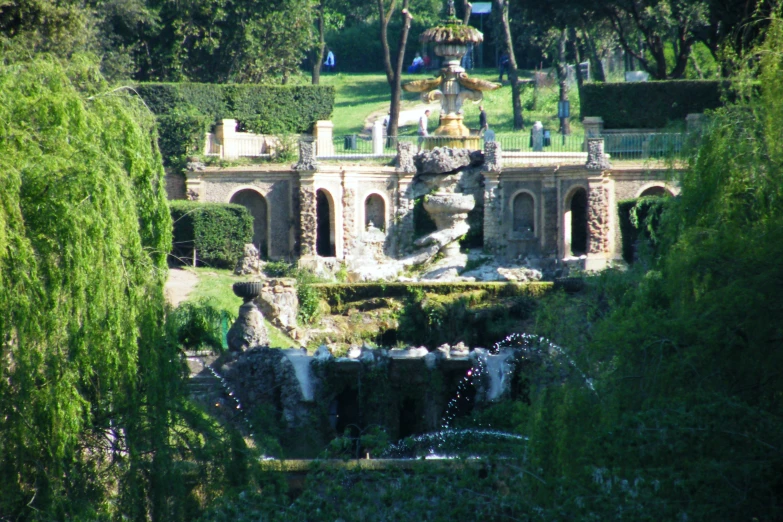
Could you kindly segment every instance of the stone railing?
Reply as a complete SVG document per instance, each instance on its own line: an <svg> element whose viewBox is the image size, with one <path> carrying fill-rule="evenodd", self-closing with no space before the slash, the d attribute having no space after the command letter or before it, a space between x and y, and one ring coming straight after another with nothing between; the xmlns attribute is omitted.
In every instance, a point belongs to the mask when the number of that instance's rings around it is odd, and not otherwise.
<svg viewBox="0 0 783 522"><path fill-rule="evenodd" d="M236 131L237 123L235 119L223 119L215 128L215 132L206 134L204 154L208 156L215 156L225 159L233 159L241 157L272 157L280 143L278 138L274 136L257 134L248 132L240 132Z"/></svg>

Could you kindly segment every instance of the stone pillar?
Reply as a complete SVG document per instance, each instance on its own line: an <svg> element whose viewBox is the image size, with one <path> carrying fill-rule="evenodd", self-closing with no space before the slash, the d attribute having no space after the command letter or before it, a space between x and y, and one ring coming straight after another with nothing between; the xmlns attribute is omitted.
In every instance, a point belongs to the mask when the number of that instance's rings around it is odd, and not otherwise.
<svg viewBox="0 0 783 522"><path fill-rule="evenodd" d="M329 120L317 120L315 126L316 155L322 157L335 156L333 138L333 123Z"/></svg>
<svg viewBox="0 0 783 522"><path fill-rule="evenodd" d="M404 172L399 174L397 199L394 214L395 248L398 254L408 253L413 246L414 230L413 212L414 206L414 200L410 195L410 189L415 173L415 168L413 173L408 173Z"/></svg>
<svg viewBox="0 0 783 522"><path fill-rule="evenodd" d="M502 152L500 142L490 141L492 142L485 142L483 171L488 172L501 172L502 168Z"/></svg>
<svg viewBox="0 0 783 522"><path fill-rule="evenodd" d="M538 152L543 151L544 143L544 129L542 124L540 121L536 121L532 128L532 150Z"/></svg>
<svg viewBox="0 0 783 522"><path fill-rule="evenodd" d="M554 172L550 175L542 178L541 219L542 232L540 245L542 254L547 255L557 256L558 246L558 233L561 227L559 218L557 180Z"/></svg>
<svg viewBox="0 0 783 522"><path fill-rule="evenodd" d="M395 161L395 167L398 172L409 173L416 173L416 168L414 160L415 153L413 143L410 142L398 141L397 146L397 155Z"/></svg>
<svg viewBox="0 0 783 522"><path fill-rule="evenodd" d="M316 252L317 209L316 202L316 191L313 178L312 173L300 175L299 197L300 205L300 252L302 257L315 256Z"/></svg>
<svg viewBox="0 0 783 522"><path fill-rule="evenodd" d="M311 140L307 139L299 139L299 155L298 162L293 167L294 170L299 171L316 171L318 166L316 159L315 143Z"/></svg>
<svg viewBox="0 0 783 522"><path fill-rule="evenodd" d="M357 192L355 182L346 182L345 173L343 172L342 186L343 194L343 258L349 258L354 252L357 240L356 227L356 196Z"/></svg>
<svg viewBox="0 0 783 522"><path fill-rule="evenodd" d="M611 203L612 181L608 178L602 176L588 180L588 195L587 210L588 232L588 249L585 270L600 270L606 267L612 252L612 233L610 209Z"/></svg>
<svg viewBox="0 0 783 522"><path fill-rule="evenodd" d="M686 129L688 134L700 134L702 130L704 122L704 114L700 113L691 113L686 116Z"/></svg>
<svg viewBox="0 0 783 522"><path fill-rule="evenodd" d="M257 346L268 346L269 342L268 335L263 316L254 302L251 300L244 303L239 309L239 315L227 333L227 342L231 351L237 351L241 352Z"/></svg>
<svg viewBox="0 0 783 522"><path fill-rule="evenodd" d="M585 117L583 120L583 126L586 140L588 138L596 138L602 136L604 131L604 120L600 117Z"/></svg>
<svg viewBox="0 0 783 522"><path fill-rule="evenodd" d="M495 171L486 171L482 173L484 178L484 200L483 237L484 244L483 246L485 253L500 254L504 244L503 235L502 191L500 187L500 170Z"/></svg>
<svg viewBox="0 0 783 522"><path fill-rule="evenodd" d="M384 154L384 126L382 120L375 120L372 130L372 139L373 155L379 156Z"/></svg>
<svg viewBox="0 0 783 522"><path fill-rule="evenodd" d="M608 158L604 152L604 138L587 138L587 151L588 155L585 167L591 170L607 170L611 168Z"/></svg>
<svg viewBox="0 0 783 522"><path fill-rule="evenodd" d="M235 119L223 119L220 123L216 125L215 131L215 135L222 147L222 158L236 158L238 155L237 144L235 140L237 123Z"/></svg>

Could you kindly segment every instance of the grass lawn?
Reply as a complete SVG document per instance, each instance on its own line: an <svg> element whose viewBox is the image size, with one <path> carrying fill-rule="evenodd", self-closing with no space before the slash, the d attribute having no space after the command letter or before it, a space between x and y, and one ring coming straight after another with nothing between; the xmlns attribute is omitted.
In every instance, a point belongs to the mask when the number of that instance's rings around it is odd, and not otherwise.
<svg viewBox="0 0 783 522"><path fill-rule="evenodd" d="M375 111L389 111L390 90L384 73L338 73L333 75L328 74L321 77L322 85L334 85L336 93L335 107L332 117L335 137L362 132L366 118ZM484 93L484 104L490 126L497 134L512 134L528 136L529 129L535 121L542 121L545 128L555 132L559 126L557 114L558 89L556 84L536 90L533 86L524 87L522 94L523 116L526 129L521 133L513 130L513 117L510 86L508 82L498 90ZM571 114L578 115L571 119L572 133L582 135L582 127L579 121L579 98L575 85L570 92ZM478 127L478 104L468 101L464 106L467 127ZM469 70L471 76L497 82L496 68ZM423 104L418 94L402 92L403 109ZM427 74L403 74L403 81L431 77ZM440 107L437 102L429 105L433 113L430 121L436 121ZM400 128L400 135L415 134L415 126ZM533 74L521 71L521 78L529 78Z"/></svg>
<svg viewBox="0 0 783 522"><path fill-rule="evenodd" d="M238 309L242 304L242 300L233 293L232 286L233 282L249 280L249 277L235 276L232 271L210 268L191 268L198 276L199 281L188 297L187 301L194 301L205 300L217 307L228 312L233 316L237 315ZM283 348L298 347L300 344L289 337L270 323L265 319L271 347L276 348Z"/></svg>

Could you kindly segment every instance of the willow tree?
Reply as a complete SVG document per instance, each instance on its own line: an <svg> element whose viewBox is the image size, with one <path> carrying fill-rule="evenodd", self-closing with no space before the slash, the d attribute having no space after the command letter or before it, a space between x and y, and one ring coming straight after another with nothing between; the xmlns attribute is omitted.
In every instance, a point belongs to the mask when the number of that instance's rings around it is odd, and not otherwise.
<svg viewBox="0 0 783 522"><path fill-rule="evenodd" d="M163 288L171 231L153 117L141 102L122 92L110 92L90 62L79 59L66 69L53 59L37 59L33 62L0 67L0 232L0 492L0 517L57 519L94 517L109 509L109 499L119 491L140 507L134 518L160 512L163 501L154 499L149 484L160 438L169 436L165 389L174 383L179 366L176 354L162 342L164 319Z"/></svg>

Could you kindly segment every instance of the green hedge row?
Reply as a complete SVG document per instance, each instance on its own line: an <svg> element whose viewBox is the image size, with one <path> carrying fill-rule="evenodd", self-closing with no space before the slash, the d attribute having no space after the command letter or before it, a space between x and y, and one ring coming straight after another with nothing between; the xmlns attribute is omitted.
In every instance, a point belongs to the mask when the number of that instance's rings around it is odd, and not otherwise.
<svg viewBox="0 0 783 522"><path fill-rule="evenodd" d="M590 83L583 86L580 96L582 118L589 116L599 116L603 118L605 129L642 128L662 128L672 121L683 122L689 113L702 113L706 110L721 107L724 103L724 94L730 95L728 89L729 81L666 81L607 83Z"/></svg>
<svg viewBox="0 0 783 522"><path fill-rule="evenodd" d="M247 209L241 205L184 201L173 201L169 203L173 226L173 239L172 264L192 263L195 248L198 264L226 268L233 268L241 257L246 243L252 242L253 232L253 219Z"/></svg>
<svg viewBox="0 0 783 522"><path fill-rule="evenodd" d="M204 135L217 120L228 118L237 119L247 131L265 134L282 134L308 132L316 121L331 118L335 96L333 87L308 85L300 86L269 86L234 84L174 83L142 83L135 86L137 92L158 119L161 151L167 164L181 162L188 155L203 149Z"/></svg>
<svg viewBox="0 0 783 522"><path fill-rule="evenodd" d="M554 285L550 282L523 283L503 282L455 282L443 283L436 282L398 283L354 283L332 284L314 284L321 297L333 307L346 303L381 297L403 297L411 295L416 292L431 294L444 295L469 292L478 290L487 292L490 296L513 296L528 295L532 297L539 297L552 289Z"/></svg>
<svg viewBox="0 0 783 522"><path fill-rule="evenodd" d="M650 247L655 248L656 236L659 229L661 216L670 197L650 196L619 201L618 210L622 241L622 256L627 263L632 264L636 259L638 253L636 250L641 242L647 242Z"/></svg>

